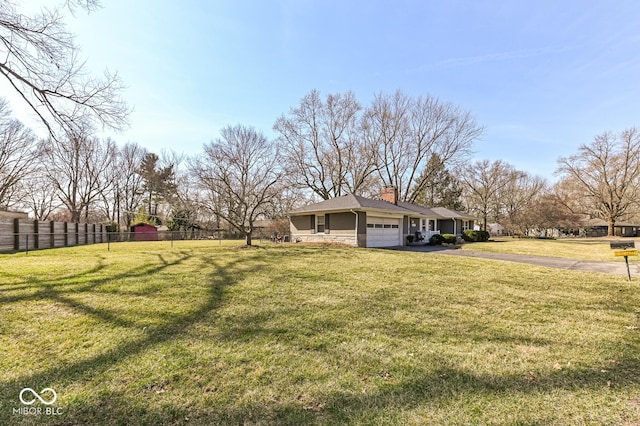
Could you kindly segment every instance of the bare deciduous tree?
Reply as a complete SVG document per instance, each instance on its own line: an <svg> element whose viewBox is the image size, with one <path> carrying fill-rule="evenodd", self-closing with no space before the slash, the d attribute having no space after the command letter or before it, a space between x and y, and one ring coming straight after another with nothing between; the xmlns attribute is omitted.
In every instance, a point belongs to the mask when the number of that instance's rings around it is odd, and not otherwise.
<svg viewBox="0 0 640 426"><path fill-rule="evenodd" d="M8 208L20 200L20 195L24 193L21 189L21 181L34 171L34 160L37 155L35 135L19 121L11 117L8 105L4 100L0 99L0 208Z"/></svg>
<svg viewBox="0 0 640 426"><path fill-rule="evenodd" d="M116 145L110 138L104 141L94 138L89 138L82 135L75 135L62 139L55 139L51 138L41 144L43 170L62 203L68 208L72 222L79 222L84 211L85 220L88 217L92 203L100 194L114 183L110 178L114 175L107 172L113 165L113 161L116 155Z"/></svg>
<svg viewBox="0 0 640 426"><path fill-rule="evenodd" d="M468 154L474 140L480 136L484 129L478 125L469 112L463 111L454 105L442 102L432 96L412 98L400 91L391 95L378 94L364 116L364 127L366 137L370 145L378 147L378 156L377 165L380 178L385 186L392 186L398 189L400 200L411 202L415 202L431 179L430 173L424 173L426 164L435 154L444 165L454 165ZM434 172L439 169L433 168Z"/></svg>
<svg viewBox="0 0 640 426"><path fill-rule="evenodd" d="M459 168L458 174L461 180L464 184L465 198L469 211L475 212L482 217L483 225L483 230L486 231L488 219L491 214L497 214L496 209L500 209L500 205L497 200L500 193L508 183L510 175L513 170L512 166L499 160L492 162L485 160L475 162L466 168Z"/></svg>
<svg viewBox="0 0 640 426"><path fill-rule="evenodd" d="M218 204L209 207L244 236L249 247L252 243L252 234L255 228L255 222L273 210L272 204L277 201L281 191L279 187L282 174L280 169L277 147L253 128L240 125L224 127L221 132L222 137L204 146L204 158L194 160L192 170L203 189L209 193L208 199Z"/></svg>
<svg viewBox="0 0 640 426"><path fill-rule="evenodd" d="M38 220L42 221L49 220L54 211L61 206L57 192L53 190L50 182L42 169L42 164L29 177L23 180L22 187L24 194L21 204L24 207Z"/></svg>
<svg viewBox="0 0 640 426"><path fill-rule="evenodd" d="M119 95L123 87L117 76L106 71L103 78L85 78L83 68L84 62L79 59L79 50L75 43L73 35L66 30L63 20L65 6L72 10L77 7L90 11L98 7L99 3L95 0L67 0L56 7L42 10L33 16L24 15L13 1L0 2L0 73L19 96L40 119L53 137L58 131L59 126L65 133L78 134L86 124L96 122L104 126L118 129L126 126L129 109Z"/></svg>
<svg viewBox="0 0 640 426"><path fill-rule="evenodd" d="M382 185L396 187L402 200L414 203L433 177L424 171L427 163L435 155L441 162L441 166L454 164L468 153L473 142L483 131L470 114L450 104L441 102L435 97L412 98L399 91L392 95L378 94L370 107L363 111L352 93L330 95L324 102L315 89L304 97L297 108L292 109L289 115L280 117L273 128L280 133L288 161L287 165L301 186L309 188L324 200L349 193L365 194L374 192L374 187Z"/></svg>
<svg viewBox="0 0 640 426"><path fill-rule="evenodd" d="M379 176L384 186L391 186L396 188L401 200L406 201L409 182L405 182L406 179L404 175L410 168L410 159L408 153L412 144L412 138L410 130L410 119L411 99L403 93L399 91L392 96L378 94L372 104L366 111L363 118L363 126L365 137L376 151L376 165Z"/></svg>
<svg viewBox="0 0 640 426"><path fill-rule="evenodd" d="M585 216L591 218L598 216L591 200L584 196L584 192L578 182L566 176L559 179L553 186L552 193L557 197L557 201L566 207L572 214Z"/></svg>
<svg viewBox="0 0 640 426"><path fill-rule="evenodd" d="M143 194L144 178L137 172L144 157L147 153L146 149L135 143L127 143L120 149L115 168L118 172L118 177L115 182L115 197L117 216L115 221L119 224L122 222L127 229L131 226L133 218L143 202Z"/></svg>
<svg viewBox="0 0 640 426"><path fill-rule="evenodd" d="M556 193L545 191L528 203L526 210L518 218L520 229L526 234L533 231L539 232L546 236L547 230L552 228L571 229L577 229L580 225L580 215L574 214L565 204Z"/></svg>
<svg viewBox="0 0 640 426"><path fill-rule="evenodd" d="M361 107L352 92L329 95L324 101L317 90L313 90L302 98L297 108L292 108L288 116L283 115L275 122L274 129L280 134L288 171L297 186L308 188L323 199L327 199L351 193L360 194L369 190L372 184L372 176L375 170L375 158L373 148L366 145L360 130L359 114Z"/></svg>
<svg viewBox="0 0 640 426"><path fill-rule="evenodd" d="M571 156L560 158L558 172L562 174L576 185L597 212L600 217L608 222L608 235L613 236L616 221L628 215L632 206L637 205L640 194L640 131L634 127L618 133L606 132L595 137L594 141L589 145L584 144L580 146L577 153Z"/></svg>
<svg viewBox="0 0 640 426"><path fill-rule="evenodd" d="M546 180L538 176L535 176L523 171L512 169L506 178L507 180L499 196L498 202L504 210L505 216L505 220L503 224L510 233L524 233L527 227L526 220L528 212L535 205L541 205L536 203L540 195L542 195L547 186Z"/></svg>
<svg viewBox="0 0 640 426"><path fill-rule="evenodd" d="M104 217L100 220L107 220L114 224L123 225L127 228L131 225L132 221L141 205L144 197L143 190L143 178L138 173L138 169L147 150L135 143L128 143L123 146L114 150L114 156L111 167L105 170L104 180L113 183L100 191L96 204Z"/></svg>

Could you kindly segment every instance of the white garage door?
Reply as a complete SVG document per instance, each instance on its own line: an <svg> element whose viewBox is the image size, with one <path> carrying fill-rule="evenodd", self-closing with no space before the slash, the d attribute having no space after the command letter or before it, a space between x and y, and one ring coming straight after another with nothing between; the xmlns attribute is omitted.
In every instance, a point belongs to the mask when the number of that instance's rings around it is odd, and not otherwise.
<svg viewBox="0 0 640 426"><path fill-rule="evenodd" d="M367 216L367 247L384 247L397 246L402 244L401 237L401 219L397 218L393 218L375 217Z"/></svg>

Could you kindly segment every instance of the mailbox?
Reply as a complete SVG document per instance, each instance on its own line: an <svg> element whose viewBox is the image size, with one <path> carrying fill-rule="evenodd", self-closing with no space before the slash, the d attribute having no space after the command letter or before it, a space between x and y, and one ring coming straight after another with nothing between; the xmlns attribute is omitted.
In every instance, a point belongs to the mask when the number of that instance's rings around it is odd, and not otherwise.
<svg viewBox="0 0 640 426"><path fill-rule="evenodd" d="M629 267L628 256L637 256L639 251L635 249L635 241L610 241L610 249L617 249L614 253L615 256L624 256L625 261L628 275L628 280L631 281L631 275Z"/></svg>
<svg viewBox="0 0 640 426"><path fill-rule="evenodd" d="M633 241L611 241L610 244L610 248L613 249L623 250L627 249L631 249L635 248L635 242Z"/></svg>

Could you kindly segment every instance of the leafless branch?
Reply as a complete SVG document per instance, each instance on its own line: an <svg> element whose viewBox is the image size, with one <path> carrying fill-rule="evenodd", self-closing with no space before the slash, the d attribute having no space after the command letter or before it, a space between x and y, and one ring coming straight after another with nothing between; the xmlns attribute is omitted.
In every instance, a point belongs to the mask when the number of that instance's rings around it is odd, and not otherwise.
<svg viewBox="0 0 640 426"><path fill-rule="evenodd" d="M75 43L74 36L66 30L63 20L63 6L72 11L81 8L89 12L100 6L98 1L90 0L67 0L64 4L56 8L43 10L34 16L27 16L20 13L15 4L8 2L0 3L0 73L21 98L53 135L59 132L77 134L89 123L115 129L122 129L128 125L129 108L121 97L123 86L116 73L106 71L101 78L86 76L83 63L78 56L79 50Z"/></svg>

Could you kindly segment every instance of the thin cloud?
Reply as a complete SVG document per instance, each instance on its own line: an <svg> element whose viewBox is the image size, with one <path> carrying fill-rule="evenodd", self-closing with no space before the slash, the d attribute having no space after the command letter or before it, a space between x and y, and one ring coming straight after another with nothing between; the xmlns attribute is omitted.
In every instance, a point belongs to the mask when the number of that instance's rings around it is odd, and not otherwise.
<svg viewBox="0 0 640 426"><path fill-rule="evenodd" d="M572 49L568 47L544 47L546 48L525 49L502 52L490 53L481 55L451 58L439 61L433 64L430 64L409 70L409 73L418 73L428 71L437 68L447 67L447 68L468 66L480 64L514 60L517 59L525 59L564 53Z"/></svg>
<svg viewBox="0 0 640 426"><path fill-rule="evenodd" d="M516 59L521 59L544 56L552 54L556 54L566 52L568 49L564 47L562 48L549 48L527 49L513 51L494 53L476 56L453 58L438 62L435 66L457 66L477 64L478 63L502 61Z"/></svg>

